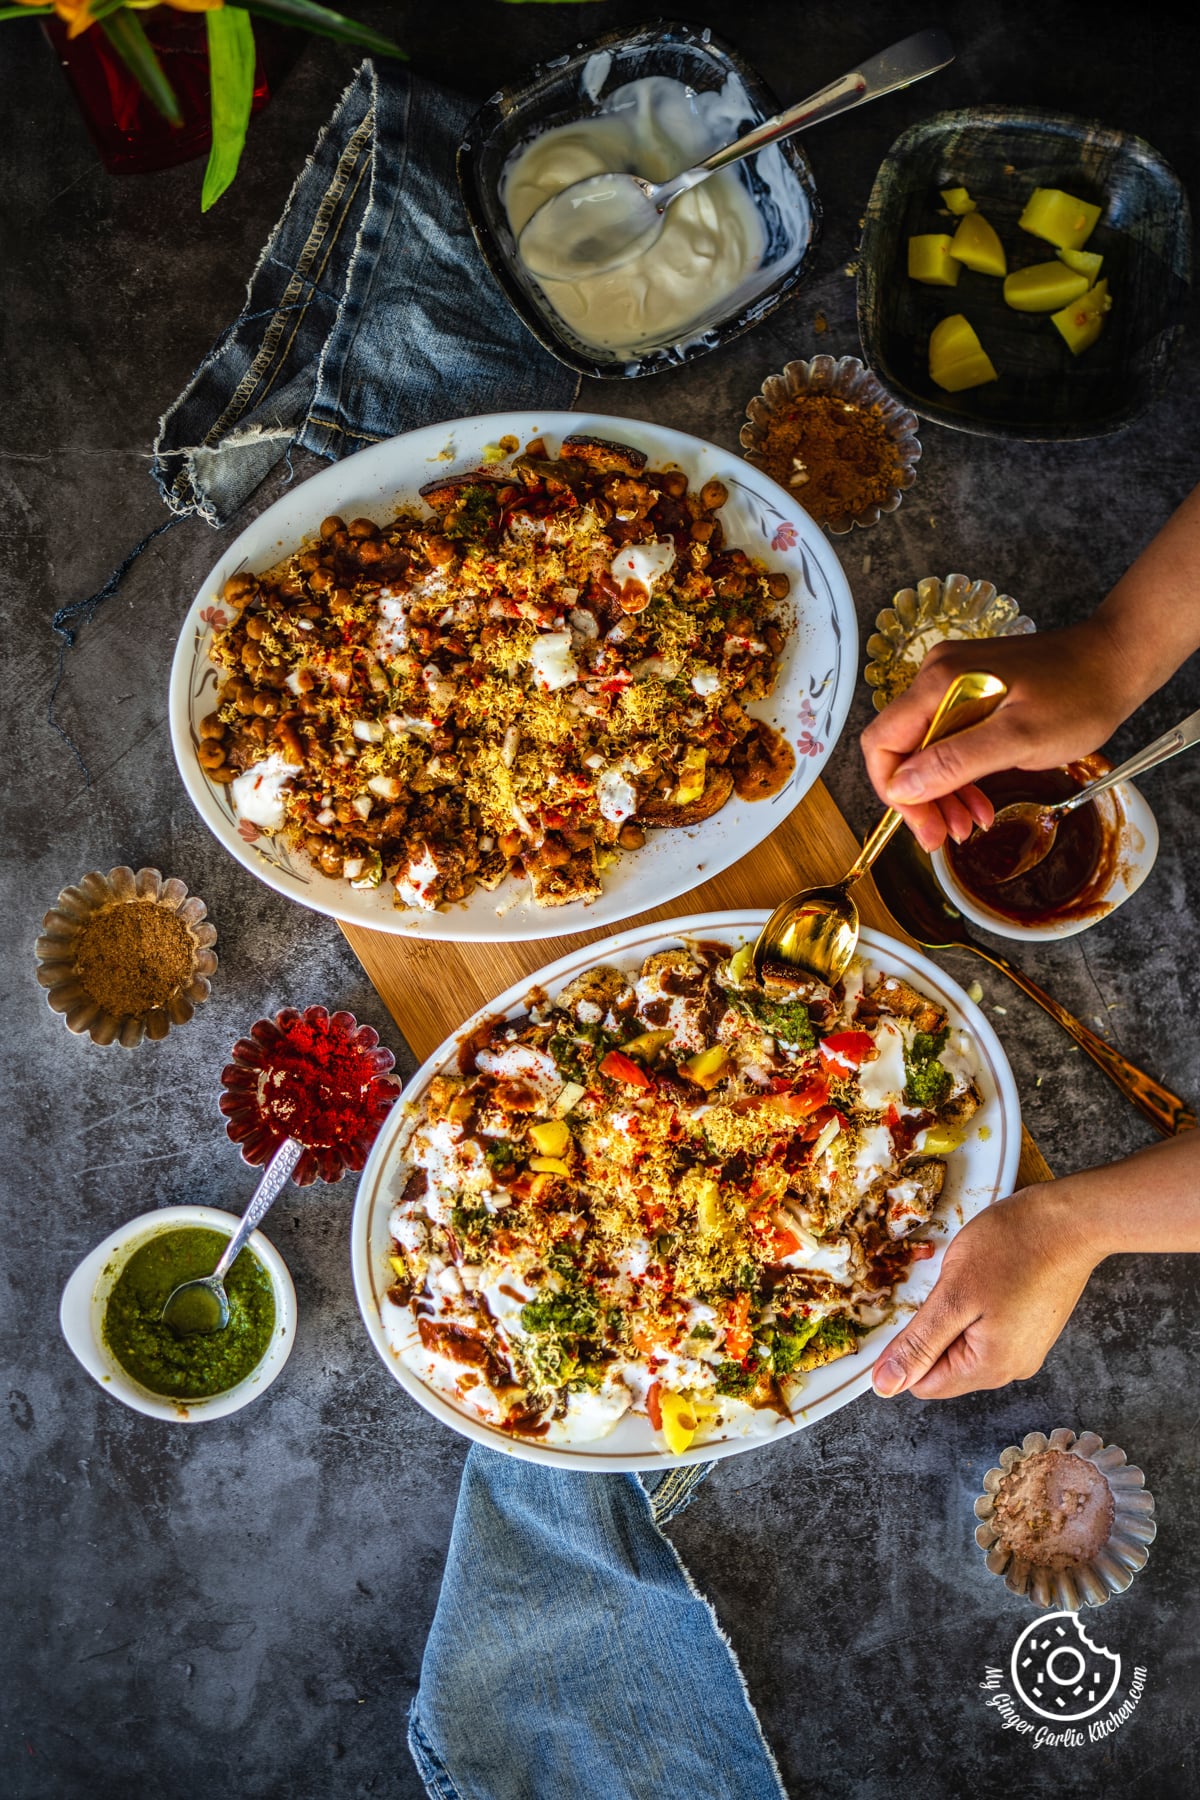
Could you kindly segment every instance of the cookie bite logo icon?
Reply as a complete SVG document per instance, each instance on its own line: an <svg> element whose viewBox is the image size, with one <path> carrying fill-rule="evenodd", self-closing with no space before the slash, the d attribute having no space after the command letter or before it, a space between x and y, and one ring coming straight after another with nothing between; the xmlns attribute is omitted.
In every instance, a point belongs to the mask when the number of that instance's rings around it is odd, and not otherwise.
<svg viewBox="0 0 1200 1800"><path fill-rule="evenodd" d="M988 1707L996 1711L1004 1729L1030 1739L1032 1747L1073 1749L1100 1742L1121 1727L1138 1707L1145 1686L1147 1670L1139 1665L1133 1668L1126 1692L1122 1693L1122 1657L1090 1636L1075 1613L1061 1610L1036 1620L1017 1637L1007 1671L989 1666L980 1685Z"/></svg>
<svg viewBox="0 0 1200 1800"><path fill-rule="evenodd" d="M1028 1627L1015 1644L1010 1665L1013 1687L1024 1705L1043 1718L1072 1722L1083 1720L1099 1712L1111 1699L1121 1678L1121 1657L1090 1640L1076 1614L1061 1611Z"/></svg>

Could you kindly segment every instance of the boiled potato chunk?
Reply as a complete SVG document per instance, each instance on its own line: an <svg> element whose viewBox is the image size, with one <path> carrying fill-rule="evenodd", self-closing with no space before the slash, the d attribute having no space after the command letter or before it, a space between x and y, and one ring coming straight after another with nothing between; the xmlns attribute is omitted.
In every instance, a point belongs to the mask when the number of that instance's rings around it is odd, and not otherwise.
<svg viewBox="0 0 1200 1800"><path fill-rule="evenodd" d="M951 237L941 233L913 236L908 239L907 271L910 278L927 284L952 287L957 284L963 265L951 255Z"/></svg>
<svg viewBox="0 0 1200 1800"><path fill-rule="evenodd" d="M935 384L949 392L957 392L998 379L997 371L984 350L974 329L964 315L956 314L942 320L933 330L930 340L930 375Z"/></svg>
<svg viewBox="0 0 1200 1800"><path fill-rule="evenodd" d="M1095 343L1102 330L1105 316L1112 305L1105 280L1101 280L1080 298L1051 315L1051 320L1062 336L1073 354L1079 354Z"/></svg>
<svg viewBox="0 0 1200 1800"><path fill-rule="evenodd" d="M1029 266L1010 275L1004 281L1004 299L1010 307L1023 312L1052 312L1066 306L1086 292L1090 284L1087 275L1077 273L1057 260Z"/></svg>
<svg viewBox="0 0 1200 1800"><path fill-rule="evenodd" d="M1021 228L1061 249L1079 250L1085 244L1101 215L1102 207L1081 200L1061 190L1049 188L1035 188L1018 221Z"/></svg>
<svg viewBox="0 0 1200 1800"><path fill-rule="evenodd" d="M962 216L975 211L976 204L965 187L960 186L940 190L940 196L945 206L953 215Z"/></svg>
<svg viewBox="0 0 1200 1800"><path fill-rule="evenodd" d="M1079 250L1059 249L1058 258L1069 268L1080 274L1086 275L1090 283L1096 281L1104 259L1101 253Z"/></svg>
<svg viewBox="0 0 1200 1800"><path fill-rule="evenodd" d="M1004 250L996 231L979 212L967 213L962 219L951 243L951 255L967 267L977 272L1002 277L1007 273L1007 263Z"/></svg>

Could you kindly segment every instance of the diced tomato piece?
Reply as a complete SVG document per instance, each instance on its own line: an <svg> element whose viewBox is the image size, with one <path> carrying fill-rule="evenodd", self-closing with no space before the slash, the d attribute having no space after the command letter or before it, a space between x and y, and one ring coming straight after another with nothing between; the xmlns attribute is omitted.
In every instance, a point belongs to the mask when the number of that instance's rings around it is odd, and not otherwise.
<svg viewBox="0 0 1200 1800"><path fill-rule="evenodd" d="M931 1242L924 1241L915 1243L910 1246L910 1260L914 1262L925 1260L933 1256L935 1247Z"/></svg>
<svg viewBox="0 0 1200 1800"><path fill-rule="evenodd" d="M774 1247L777 1258L781 1260L799 1249L802 1241L798 1234L789 1228L777 1226L774 1229Z"/></svg>
<svg viewBox="0 0 1200 1800"><path fill-rule="evenodd" d="M643 1219L650 1230L657 1230L662 1223L665 1216L665 1207L660 1203L652 1202L643 1206Z"/></svg>
<svg viewBox="0 0 1200 1800"><path fill-rule="evenodd" d="M730 1358L741 1362L749 1353L753 1345L753 1338L748 1326L750 1298L748 1294L741 1294L733 1304L726 1327L725 1348Z"/></svg>
<svg viewBox="0 0 1200 1800"><path fill-rule="evenodd" d="M778 1096L773 1103L778 1110L799 1118L807 1117L829 1102L829 1082L822 1076L815 1076L794 1092Z"/></svg>
<svg viewBox="0 0 1200 1800"><path fill-rule="evenodd" d="M656 1380L649 1386L646 1396L646 1409L651 1423L655 1430L662 1430L662 1417L660 1401L661 1391L661 1383Z"/></svg>
<svg viewBox="0 0 1200 1800"><path fill-rule="evenodd" d="M865 1031L846 1030L833 1033L821 1039L820 1044L821 1051L831 1057L836 1057L855 1066L863 1062L876 1046L871 1034Z"/></svg>
<svg viewBox="0 0 1200 1800"><path fill-rule="evenodd" d="M649 1089L652 1084L651 1078L645 1069L628 1056L616 1049L607 1053L599 1065L600 1074L640 1089Z"/></svg>

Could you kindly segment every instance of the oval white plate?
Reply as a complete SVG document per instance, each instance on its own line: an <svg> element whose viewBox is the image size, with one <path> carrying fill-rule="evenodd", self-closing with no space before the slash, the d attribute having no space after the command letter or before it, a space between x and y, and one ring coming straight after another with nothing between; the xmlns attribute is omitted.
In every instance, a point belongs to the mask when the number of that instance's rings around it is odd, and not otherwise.
<svg viewBox="0 0 1200 1800"><path fill-rule="evenodd" d="M645 1415L627 1415L610 1435L588 1446L558 1449L511 1437L486 1425L425 1384L406 1366L384 1327L383 1308L402 1329L405 1315L384 1299L394 1277L388 1262L391 1212L409 1172L401 1153L413 1118L402 1102L390 1114L360 1178L351 1228L352 1271L356 1293L368 1334L392 1375L432 1415L474 1441L522 1459L591 1472L638 1471L723 1458L775 1441L819 1420L869 1390L871 1364L908 1316L906 1310L868 1334L857 1353L807 1374L794 1420L781 1419L763 1435L708 1440L677 1458L665 1450ZM897 1301L917 1305L933 1287L947 1243L962 1222L1013 1190L1020 1152L1021 1122L1017 1090L1007 1059L989 1022L961 988L922 953L864 926L861 945L879 967L909 979L945 1006L953 1022L971 1033L978 1048L983 1101L966 1144L951 1157L933 1238L938 1245L933 1257L915 1265L896 1291ZM418 1101L434 1075L454 1061L459 1040L484 1016L523 1013L528 992L535 985L553 997L578 973L603 961L634 969L648 956L691 939L718 937L735 945L754 936L769 915L765 910L704 914L644 925L569 954L516 985L461 1026L417 1071L402 1098Z"/></svg>
<svg viewBox="0 0 1200 1800"><path fill-rule="evenodd" d="M155 1394L134 1380L112 1354L103 1338L102 1323L107 1298L130 1256L143 1242L169 1228L205 1228L231 1235L240 1221L233 1215L205 1205L179 1205L141 1215L113 1232L84 1259L66 1284L60 1306L60 1323L66 1342L84 1368L108 1394L138 1412L174 1423L198 1423L224 1417L251 1403L277 1378L289 1356L295 1339L297 1308L294 1286L282 1256L260 1231L255 1230L247 1241L271 1277L276 1311L276 1326L271 1346L253 1371L233 1388L207 1399L185 1401Z"/></svg>
<svg viewBox="0 0 1200 1800"><path fill-rule="evenodd" d="M931 859L935 875L947 898L968 920L992 933L1012 940L1068 938L1104 921L1117 908L1136 893L1153 868L1160 845L1156 818L1138 788L1132 782L1122 782L1093 802L1115 823L1120 833L1115 871L1102 900L1103 909L1080 918L1026 924L996 912L961 886L943 849L933 853Z"/></svg>
<svg viewBox="0 0 1200 1800"><path fill-rule="evenodd" d="M201 817L231 854L265 884L302 905L346 922L425 939L466 941L537 940L607 926L673 898L732 865L761 842L800 801L820 773L845 724L857 665L858 635L852 596L839 563L822 532L784 490L732 452L657 425L598 414L512 412L454 421L407 433L334 464L278 500L237 538L205 580L184 622L172 666L169 709L172 745L183 782ZM480 890L460 905L438 913L395 907L391 885L361 892L316 870L305 855L267 837L250 843L240 835L228 788L209 781L196 758L199 721L213 709L218 677L207 655L227 578L242 568L265 569L298 547L330 513L386 519L401 505L420 505L418 489L437 476L479 466L484 447L511 433L523 443L542 434L552 452L572 432L606 437L642 449L654 467L679 466L694 489L717 476L731 495L721 514L728 541L791 577L795 627L788 636L774 695L748 709L786 735L796 752L796 770L788 785L768 802L744 802L733 796L716 816L693 830L656 830L641 851L618 860L596 902L543 910L532 903L524 886L510 880L493 894Z"/></svg>

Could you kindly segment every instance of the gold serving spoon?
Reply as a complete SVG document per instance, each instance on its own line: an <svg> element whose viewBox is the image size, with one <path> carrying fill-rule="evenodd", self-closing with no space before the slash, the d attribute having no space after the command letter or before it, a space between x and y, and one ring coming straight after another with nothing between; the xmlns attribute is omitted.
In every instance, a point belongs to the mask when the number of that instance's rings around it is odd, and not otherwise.
<svg viewBox="0 0 1200 1800"><path fill-rule="evenodd" d="M1004 875L994 878L1004 884L1043 862L1055 844L1061 818L1124 780L1130 780L1200 742L1200 709L1113 770L1094 781L1075 794L1055 803L1013 802L997 812L988 833L1000 831L1001 854L1011 846L1013 862Z"/></svg>
<svg viewBox="0 0 1200 1800"><path fill-rule="evenodd" d="M786 982L788 965L829 985L837 981L848 967L857 947L860 926L859 913L849 889L865 874L902 822L902 814L890 808L864 843L859 854L842 879L835 884L803 890L781 903L766 922L754 944L753 967L759 980L769 985L773 968L778 971L774 980ZM993 712L1008 691L1005 683L989 673L969 672L957 677L948 687L925 735L921 748L981 722Z"/></svg>
<svg viewBox="0 0 1200 1800"><path fill-rule="evenodd" d="M929 858L909 832L898 835L876 863L873 873L877 890L896 922L921 948L934 953L954 948L969 951L1009 977L1019 989L1045 1010L1165 1137L1196 1128L1196 1114L1185 1101L1121 1054L1114 1045L1093 1032L996 949L986 947L969 934L963 920L939 886Z"/></svg>

